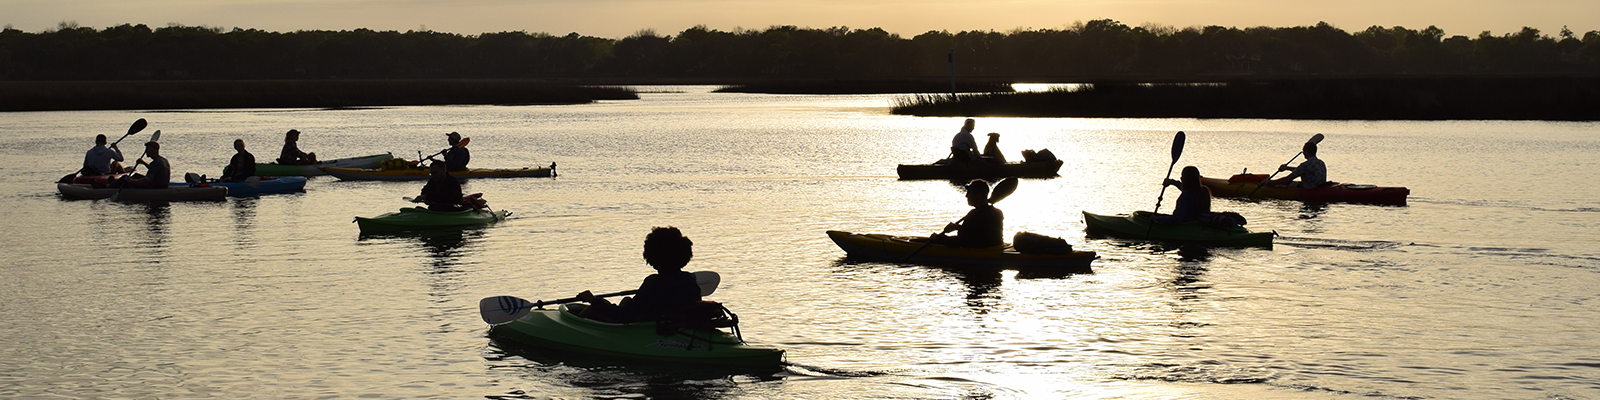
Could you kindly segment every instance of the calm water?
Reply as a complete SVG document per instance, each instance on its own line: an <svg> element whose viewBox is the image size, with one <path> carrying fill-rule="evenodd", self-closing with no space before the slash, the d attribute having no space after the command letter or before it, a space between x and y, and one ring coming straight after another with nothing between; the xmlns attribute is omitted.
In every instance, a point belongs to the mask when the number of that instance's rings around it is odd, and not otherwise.
<svg viewBox="0 0 1600 400"><path fill-rule="evenodd" d="M897 182L893 167L942 157L960 119L888 116L891 96L785 96L707 93L704 86L642 94L643 100L569 106L404 107L379 109L0 113L0 222L5 259L0 265L0 398L503 398L682 397L715 398L1600 398L1600 211L1600 124L1470 121L1416 122L1148 119L979 119L979 133L1000 132L1006 155L1047 147L1066 161L1059 179L1027 180L1003 203L1008 234L1023 230L1058 236L1100 253L1094 274L1050 277L848 261L824 230L927 235L966 212L962 195L946 181ZM425 235L362 237L350 219L395 210L422 185L312 178L305 193L211 203L139 204L61 200L50 182L77 167L96 132L119 136L137 117L150 120L147 131L124 142L132 150L157 128L176 171L217 175L241 137L259 158L272 158L288 128L303 131L301 147L328 158L387 152L408 158L442 148L449 130L470 137L476 167L560 164L558 179L474 180L466 188L515 213L509 221L481 229ZM478 298L509 294L537 300L630 289L650 271L638 254L650 226L678 225L697 243L691 269L719 271L724 281L713 297L740 314L746 340L788 350L788 365L772 374L612 363L491 342L475 309ZM1085 237L1080 212L1117 213L1153 208L1178 130L1189 138L1179 166L1196 165L1208 176L1267 171L1288 160L1309 135L1325 133L1322 149L1332 180L1411 187L1408 207L1218 200L1213 208L1239 211L1253 228L1283 235L1272 249L1191 249Z"/></svg>

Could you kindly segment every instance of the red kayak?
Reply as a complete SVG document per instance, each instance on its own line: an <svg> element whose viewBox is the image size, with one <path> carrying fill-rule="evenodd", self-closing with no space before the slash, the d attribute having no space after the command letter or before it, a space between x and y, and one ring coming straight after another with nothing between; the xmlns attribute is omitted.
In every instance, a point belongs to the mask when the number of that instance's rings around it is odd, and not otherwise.
<svg viewBox="0 0 1600 400"><path fill-rule="evenodd" d="M1212 191L1213 195L1219 197L1242 197L1293 200L1315 203L1355 203L1389 205L1405 205L1410 190L1404 187L1383 187L1372 185L1330 182L1318 188L1304 188L1270 184L1265 186L1259 185L1270 176L1264 174L1239 174L1226 179L1201 177L1201 183Z"/></svg>

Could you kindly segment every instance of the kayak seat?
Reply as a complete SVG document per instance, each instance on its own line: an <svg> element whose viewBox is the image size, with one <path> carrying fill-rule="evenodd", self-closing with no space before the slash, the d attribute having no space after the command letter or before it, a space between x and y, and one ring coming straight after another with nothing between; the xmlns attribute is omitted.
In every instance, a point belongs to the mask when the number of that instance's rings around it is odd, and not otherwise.
<svg viewBox="0 0 1600 400"><path fill-rule="evenodd" d="M693 305L677 312L664 315L662 319L656 321L656 333L661 336L668 336L679 334L698 340L713 344L740 344L744 343L738 328L738 316L718 302L702 300ZM738 340L735 342L719 341L699 335L694 331L715 331L719 328L730 328ZM688 346L691 350L694 346Z"/></svg>

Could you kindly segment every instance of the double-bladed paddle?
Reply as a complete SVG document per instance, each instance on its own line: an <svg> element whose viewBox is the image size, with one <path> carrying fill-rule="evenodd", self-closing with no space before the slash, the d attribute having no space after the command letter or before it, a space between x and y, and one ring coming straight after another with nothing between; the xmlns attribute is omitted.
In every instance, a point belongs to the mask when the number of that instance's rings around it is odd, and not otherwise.
<svg viewBox="0 0 1600 400"><path fill-rule="evenodd" d="M432 159L437 156L441 155L450 150L456 148L466 147L472 138L468 137L463 138L455 145L429 156L419 159L419 163L424 160L428 160Z"/></svg>
<svg viewBox="0 0 1600 400"><path fill-rule="evenodd" d="M1275 177L1278 173L1283 170L1279 169L1269 176L1269 178L1257 184L1258 186L1247 195L1246 198L1252 198L1254 193L1256 193L1260 188L1264 186ZM1320 143L1325 137L1322 133L1317 133L1306 142L1309 144L1315 145ZM1285 165L1289 162L1292 162L1304 153L1304 145L1301 151L1291 158Z"/></svg>
<svg viewBox="0 0 1600 400"><path fill-rule="evenodd" d="M126 185L125 181L123 186L118 188L117 192L112 195L109 199L109 201L117 201L119 198L122 191ZM145 152L141 152L140 156L136 159L132 169L128 171L129 174L133 173L137 168L138 164L137 161L143 159L147 151ZM156 130L153 134L149 142L158 142L161 135L161 130Z"/></svg>
<svg viewBox="0 0 1600 400"><path fill-rule="evenodd" d="M147 125L147 121L141 117L131 125L125 135L110 144L110 146L114 146L127 137L142 131ZM67 183L71 183L73 177L79 173L75 172L67 175L60 180L60 182ZM112 171L113 174L121 171Z"/></svg>
<svg viewBox="0 0 1600 400"><path fill-rule="evenodd" d="M988 200L988 204L994 204L1007 197L1015 191L1018 183L1018 178L1012 177L1003 180L994 187ZM934 237L930 236L926 242L920 247L903 258L900 262L906 262L933 243ZM946 228L939 233L941 234L950 232L947 224ZM953 224L959 224L965 220L964 216Z"/></svg>
<svg viewBox="0 0 1600 400"><path fill-rule="evenodd" d="M1169 178L1172 171L1182 154L1185 142L1185 133L1181 131L1176 134L1171 147L1171 164L1165 178L1162 181L1162 189L1158 196L1158 200L1152 213L1152 219L1146 234L1147 240L1153 229L1155 216L1158 215L1160 205L1164 197L1164 193L1167 186L1166 182Z"/></svg>
<svg viewBox="0 0 1600 400"><path fill-rule="evenodd" d="M575 297L547 301L541 300L532 302L513 296L495 296L483 298L480 302L480 313L484 321L491 325L499 325L511 322L526 316L534 308L539 308L547 305L560 304L581 301ZM701 290L701 296L707 296L713 294L720 283L720 275L712 271L698 271L693 273ZM596 298L612 297L635 294L639 290L631 290L619 292L596 295Z"/></svg>

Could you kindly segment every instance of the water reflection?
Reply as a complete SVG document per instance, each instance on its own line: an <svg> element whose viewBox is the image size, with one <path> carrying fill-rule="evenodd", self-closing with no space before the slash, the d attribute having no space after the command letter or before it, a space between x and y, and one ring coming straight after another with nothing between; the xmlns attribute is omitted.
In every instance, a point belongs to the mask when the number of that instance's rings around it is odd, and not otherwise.
<svg viewBox="0 0 1600 400"><path fill-rule="evenodd" d="M385 240L395 242L410 242L419 245L432 259L433 273L446 273L453 272L452 268L458 264L461 256L468 254L463 248L482 239L485 233L480 229L440 229L430 230L391 232L373 234L363 233L358 237L358 241Z"/></svg>
<svg viewBox="0 0 1600 400"><path fill-rule="evenodd" d="M152 249L159 250L163 248L167 238L171 217L170 204L166 202L150 202L146 203L134 203L129 205L145 214L144 228L147 234L141 242Z"/></svg>
<svg viewBox="0 0 1600 400"><path fill-rule="evenodd" d="M236 250L249 250L255 242L252 235L254 231L258 198L237 198L229 204L233 214L235 231L233 237Z"/></svg>
<svg viewBox="0 0 1600 400"><path fill-rule="evenodd" d="M987 311L993 302L1001 300L1000 292L1008 280L1019 279L1056 279L1069 278L1078 274L1071 271L1045 268L1035 268L1016 270L998 267L978 266L951 266L887 263L875 261L859 261L846 256L834 261L834 270L847 274L862 271L878 273L893 273L899 269L910 268L934 272L934 276L926 278L933 281L948 280L959 282L965 290L965 304L977 312L982 313Z"/></svg>

